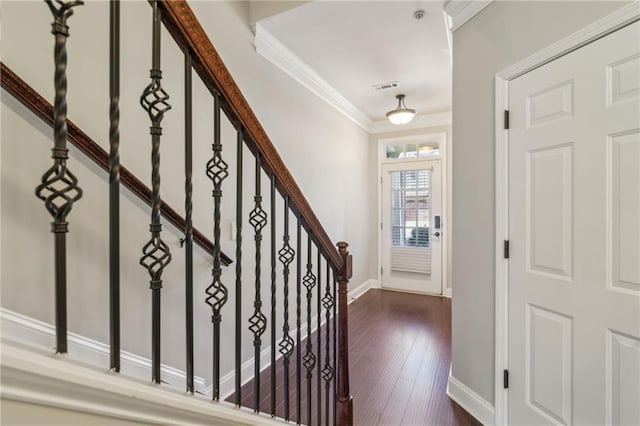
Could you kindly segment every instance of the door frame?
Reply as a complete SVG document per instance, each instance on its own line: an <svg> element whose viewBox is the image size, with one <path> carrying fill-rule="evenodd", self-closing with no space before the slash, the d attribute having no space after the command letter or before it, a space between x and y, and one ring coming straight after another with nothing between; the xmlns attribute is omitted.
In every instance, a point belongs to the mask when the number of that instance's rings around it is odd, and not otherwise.
<svg viewBox="0 0 640 426"><path fill-rule="evenodd" d="M508 195L509 165L509 137L508 130L504 129L505 111L509 111L508 96L509 82L520 76L584 46L640 19L640 0L635 1L600 19L563 39L504 69L495 75L495 195L495 282L495 320L494 425L508 425L508 390L503 388L503 371L508 369L508 362L509 262L504 257L504 241L509 241L509 199Z"/></svg>
<svg viewBox="0 0 640 426"><path fill-rule="evenodd" d="M377 182L376 186L377 204L377 243L378 249L377 258L377 286L381 288L382 282L381 270L382 264L382 231L381 227L382 219L382 165L390 163L408 163L415 161L434 159L439 158L441 170L441 214L443 221L441 244L441 278L442 296L451 298L451 288L449 284L449 275L448 271L451 222L449 215L450 189L448 151L449 138L447 132L440 131L436 132L426 131L410 135L377 139ZM425 137L439 140L440 155L431 157L419 157L414 160L387 160L385 146L394 143L404 143L421 137Z"/></svg>

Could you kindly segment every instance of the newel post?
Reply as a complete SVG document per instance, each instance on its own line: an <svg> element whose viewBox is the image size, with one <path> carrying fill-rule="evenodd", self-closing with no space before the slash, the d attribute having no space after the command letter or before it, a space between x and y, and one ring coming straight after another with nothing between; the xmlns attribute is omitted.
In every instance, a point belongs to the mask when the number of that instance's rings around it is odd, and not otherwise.
<svg viewBox="0 0 640 426"><path fill-rule="evenodd" d="M339 253L343 260L343 267L338 276L338 364L337 368L338 372L337 394L338 410L338 425L344 425L349 426L353 425L353 398L350 393L349 384L349 362L348 329L347 290L349 280L352 276L352 258L347 249L349 243L343 242L337 243Z"/></svg>

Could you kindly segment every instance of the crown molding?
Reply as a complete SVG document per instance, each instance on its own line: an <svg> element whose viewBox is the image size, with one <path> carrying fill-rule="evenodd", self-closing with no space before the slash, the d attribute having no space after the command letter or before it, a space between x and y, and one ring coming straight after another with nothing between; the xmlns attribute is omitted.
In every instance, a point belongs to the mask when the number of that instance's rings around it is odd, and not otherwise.
<svg viewBox="0 0 640 426"><path fill-rule="evenodd" d="M262 25L258 21L256 25L255 38L255 46L258 53L317 96L351 120L357 125L366 131L372 134L416 129L430 127L451 125L451 112L416 115L410 123L400 126L395 125L386 120L373 121L368 115L350 102L306 63L285 46Z"/></svg>
<svg viewBox="0 0 640 426"><path fill-rule="evenodd" d="M443 7L445 11L450 18L448 22L450 31L455 31L472 18L479 13L494 0L448 0Z"/></svg>
<svg viewBox="0 0 640 426"><path fill-rule="evenodd" d="M365 113L351 103L306 63L285 46L258 22L256 26L255 45L257 52L313 93L350 119L360 127L368 131L373 122Z"/></svg>
<svg viewBox="0 0 640 426"><path fill-rule="evenodd" d="M382 120L373 122L368 131L373 134L403 131L442 126L451 126L452 122L452 112L445 112L441 113L416 115L412 121L407 124L399 126L393 124L387 120Z"/></svg>

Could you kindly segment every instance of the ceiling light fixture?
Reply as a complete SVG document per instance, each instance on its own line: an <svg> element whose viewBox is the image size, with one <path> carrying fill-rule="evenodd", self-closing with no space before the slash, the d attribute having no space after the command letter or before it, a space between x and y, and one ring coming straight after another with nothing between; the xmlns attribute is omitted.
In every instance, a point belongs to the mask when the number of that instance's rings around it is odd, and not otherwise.
<svg viewBox="0 0 640 426"><path fill-rule="evenodd" d="M408 123L412 120L416 113L416 109L410 109L405 106L404 100L405 96L404 93L396 96L398 100L398 106L393 110L388 112L386 115L390 122L396 125L403 125Z"/></svg>

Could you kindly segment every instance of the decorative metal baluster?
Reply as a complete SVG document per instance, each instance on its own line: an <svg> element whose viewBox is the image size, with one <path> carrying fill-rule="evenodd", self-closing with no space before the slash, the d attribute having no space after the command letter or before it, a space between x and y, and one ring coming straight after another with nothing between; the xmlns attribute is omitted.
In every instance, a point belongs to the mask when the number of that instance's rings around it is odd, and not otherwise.
<svg viewBox="0 0 640 426"><path fill-rule="evenodd" d="M302 232L300 219L298 215L297 219L296 250L298 254L296 261L296 405L297 423L301 424L301 282L302 278L301 261L301 236Z"/></svg>
<svg viewBox="0 0 640 426"><path fill-rule="evenodd" d="M52 150L53 165L44 174L41 179L41 183L36 187L35 193L37 197L45 202L45 207L53 219L50 230L54 233L55 261L55 311L56 333L56 353L67 353L66 267L66 234L68 230L67 216L71 210L74 203L82 197L82 191L78 184L78 179L67 169L68 149L66 145L67 135L67 105L66 101L67 87L66 69L67 63L66 41L69 36L68 18L73 15L73 7L84 4L82 1L65 2L57 0L58 8L50 0L45 1L53 14L52 33L55 37L54 54L55 69L54 134L54 146Z"/></svg>
<svg viewBox="0 0 640 426"><path fill-rule="evenodd" d="M255 259L255 284L254 311L253 315L249 320L250 325L249 329L254 336L254 411L259 412L260 394L260 365L261 337L266 329L266 318L262 312L261 289L261 252L262 230L267 223L267 214L262 208L261 183L261 157L258 153L256 156L255 175L255 207L250 214L249 222L254 229L256 250Z"/></svg>
<svg viewBox="0 0 640 426"><path fill-rule="evenodd" d="M307 258L306 273L303 279L303 283L306 289L307 309L307 326L306 351L303 359L306 370L307 390L307 425L311 425L312 400L311 396L313 369L316 363L316 358L313 352L313 346L311 336L312 323L311 319L311 305L313 296L312 291L316 284L316 278L312 271L312 238L311 234L307 234Z"/></svg>
<svg viewBox="0 0 640 426"><path fill-rule="evenodd" d="M169 96L161 87L162 73L160 69L160 47L161 37L160 33L161 19L157 1L153 5L152 58L152 68L150 72L151 83L146 87L140 99L140 103L148 114L151 122L150 132L152 141L152 173L151 222L150 227L151 239L143 248L143 255L140 260L140 264L147 268L151 278L150 285L152 292L152 380L156 383L160 383L160 321L162 274L164 269L172 259L169 248L161 239L160 209L161 205L160 188L160 139L162 132L161 122L165 113L172 108L168 103Z"/></svg>
<svg viewBox="0 0 640 426"><path fill-rule="evenodd" d="M283 247L278 251L279 259L283 266L284 288L284 296L283 305L284 313L283 336L279 344L279 352L283 355L284 375L284 401L285 411L284 416L285 420L289 420L289 372L290 358L293 350L294 342L289 333L289 312L288 307L289 285L289 266L293 260L295 253L289 244L289 196L284 196L284 226Z"/></svg>
<svg viewBox="0 0 640 426"><path fill-rule="evenodd" d="M316 378L317 386L317 411L318 425L322 425L322 393L321 388L322 366L322 358L321 354L322 342L321 315L322 285L322 256L319 248L317 248L317 327L317 347L318 359L316 364L317 372Z"/></svg>
<svg viewBox="0 0 640 426"><path fill-rule="evenodd" d="M110 266L110 367L114 372L120 372L120 262L119 258L120 236L120 228L119 224L120 212L119 202L120 192L119 121L119 102L120 90L119 86L120 74L120 0L111 0L110 5L110 121L109 136L110 144L109 167L109 224L110 254L109 258Z"/></svg>
<svg viewBox="0 0 640 426"><path fill-rule="evenodd" d="M237 167L236 184L237 188L236 201L236 276L235 289L236 293L235 320L236 324L235 335L235 404L239 407L241 403L241 341L242 303L242 224L243 218L242 214L243 180L243 133L241 128L237 133Z"/></svg>
<svg viewBox="0 0 640 426"><path fill-rule="evenodd" d="M213 335L213 400L219 400L220 392L220 333L221 309L227 301L228 295L227 288L221 283L221 275L220 216L220 210L222 191L221 187L223 181L228 175L228 165L221 157L222 147L220 137L220 101L218 93L214 97L214 142L212 146L213 156L207 163L207 175L213 183L214 213L214 257L212 273L213 277L212 283L206 290L207 295L206 302L212 309Z"/></svg>
<svg viewBox="0 0 640 426"><path fill-rule="evenodd" d="M186 342L187 391L192 394L194 393L194 312L193 277L193 200L193 186L192 182L193 162L193 142L192 131L193 127L192 112L192 61L191 54L188 50L185 54L185 161L185 270Z"/></svg>
<svg viewBox="0 0 640 426"><path fill-rule="evenodd" d="M276 203L276 179L274 174L271 177L270 207L271 213L271 225L270 229L271 233L271 363L270 367L271 371L271 416L275 418L276 400L276 223L275 219Z"/></svg>
<svg viewBox="0 0 640 426"><path fill-rule="evenodd" d="M330 422L330 385L334 375L334 370L331 365L330 354L330 318L335 301L332 295L330 283L330 266L327 261L326 270L326 285L325 294L322 300L323 306L325 310L325 326L326 330L325 347L325 361L322 373L325 384L325 424L328 426Z"/></svg>

